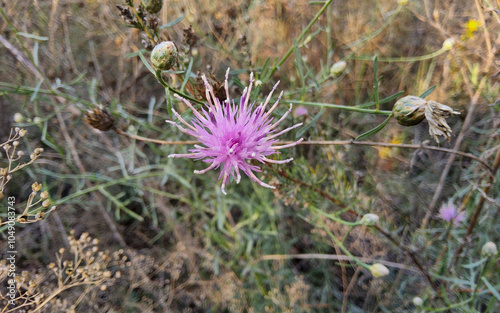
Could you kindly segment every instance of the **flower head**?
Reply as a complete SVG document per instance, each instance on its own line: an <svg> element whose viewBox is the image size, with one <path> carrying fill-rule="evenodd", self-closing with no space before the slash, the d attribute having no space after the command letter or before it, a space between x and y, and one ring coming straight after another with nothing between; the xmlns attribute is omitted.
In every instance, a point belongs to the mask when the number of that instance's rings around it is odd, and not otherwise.
<svg viewBox="0 0 500 313"><path fill-rule="evenodd" d="M181 131L199 140L202 145L195 145L188 154L173 154L168 156L173 158L186 157L210 163L208 167L203 170L195 170L194 174L203 174L212 169L222 168L218 179L222 179L222 191L225 195L225 187L231 175L238 184L241 178L240 170L253 180L263 187L276 188L258 179L253 172L260 172L260 167L247 163L253 159L261 163L270 163L281 164L289 162L294 159L278 160L267 159L267 156L277 153L277 150L294 146L302 140L295 142L278 146L274 145L280 141L275 138L303 124L296 124L281 131L276 128L286 117L291 111L292 107L277 121L273 123L273 118L271 114L278 104L283 92L269 110L265 110L279 82L275 85L264 103L258 105L249 103L253 81L253 73L251 74L249 87L244 90L238 104L229 98L228 85L229 69L227 69L225 82L226 100L221 102L214 94L213 89L204 75L202 76L205 86L207 103L200 113L185 99L177 95L174 95L184 102L193 112L194 116L190 124L185 120L173 109L173 113L183 125L167 120Z"/></svg>
<svg viewBox="0 0 500 313"><path fill-rule="evenodd" d="M453 222L454 225L457 226L462 222L465 220L466 216L465 212L462 212L458 213L454 205L450 202L447 204L443 204L439 211L439 217L445 221L450 222L454 221Z"/></svg>

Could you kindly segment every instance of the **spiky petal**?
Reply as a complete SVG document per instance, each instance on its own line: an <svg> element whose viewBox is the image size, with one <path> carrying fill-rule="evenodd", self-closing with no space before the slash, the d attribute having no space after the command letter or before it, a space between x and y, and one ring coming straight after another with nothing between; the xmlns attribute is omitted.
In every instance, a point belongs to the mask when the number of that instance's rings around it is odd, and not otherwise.
<svg viewBox="0 0 500 313"><path fill-rule="evenodd" d="M277 106L282 96L282 92L272 107L266 111L266 107L279 83L275 85L264 103L259 105L249 104L250 95L254 79L251 73L249 87L244 89L238 104L229 98L228 85L229 68L226 73L225 82L226 100L222 101L215 97L212 87L204 75L202 77L205 85L207 102L200 112L195 110L193 106L185 99L177 95L174 95L193 110L194 115L190 124L176 112L172 112L182 124L166 121L176 126L181 131L199 140L202 145L195 145L188 154L173 154L168 156L174 158L186 157L204 161L210 165L202 170L195 170L195 174L203 174L210 170L221 167L219 179L222 179L222 192L226 194L225 187L232 175L238 184L241 178L240 170L249 177L263 187L276 188L258 179L254 172L261 172L259 166L248 164L252 160L256 160L262 163L274 163L280 164L290 162L292 158L284 160L273 160L266 157L279 152L277 150L294 146L302 140L289 144L278 146L272 145L280 142L275 138L302 125L302 123L296 124L281 131L277 130L276 126L282 122L291 111L291 107L278 121L273 124L273 118L271 114Z"/></svg>

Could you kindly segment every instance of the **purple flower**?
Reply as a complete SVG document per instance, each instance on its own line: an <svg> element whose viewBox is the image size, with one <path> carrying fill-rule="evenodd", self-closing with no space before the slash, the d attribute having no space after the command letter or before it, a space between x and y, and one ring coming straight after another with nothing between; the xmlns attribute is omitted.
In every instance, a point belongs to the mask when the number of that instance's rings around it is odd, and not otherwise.
<svg viewBox="0 0 500 313"><path fill-rule="evenodd" d="M453 221L453 225L457 226L462 222L465 220L466 216L465 212L456 213L458 212L452 202L448 202L447 204L443 204L439 211L439 217L445 221L449 222Z"/></svg>
<svg viewBox="0 0 500 313"><path fill-rule="evenodd" d="M194 115L190 124L185 120L173 109L173 113L183 125L167 120L181 131L199 140L202 145L195 145L188 154L173 154L168 156L174 158L186 157L210 163L208 167L203 170L195 170L194 174L203 174L212 169L222 168L218 179L222 179L222 192L226 195L225 188L231 175L239 183L241 178L240 170L261 186L274 189L275 187L265 183L258 179L254 173L262 171L258 166L249 164L249 160L256 160L262 163L270 163L281 164L289 162L294 159L278 160L267 159L268 156L279 152L277 150L294 146L303 140L281 145L273 145L279 142L277 137L289 131L302 125L302 122L280 131L276 128L286 117L291 112L292 106L279 120L274 123L271 114L278 104L283 92L280 95L272 107L266 111L266 107L279 82L275 85L264 103L259 105L249 104L250 94L253 82L253 73L251 74L249 87L245 88L238 104L229 98L228 85L229 68L226 73L225 84L225 90L227 99L221 102L215 96L211 86L204 75L202 77L205 84L207 102L200 113L185 99L176 94L175 96L181 100L192 110Z"/></svg>

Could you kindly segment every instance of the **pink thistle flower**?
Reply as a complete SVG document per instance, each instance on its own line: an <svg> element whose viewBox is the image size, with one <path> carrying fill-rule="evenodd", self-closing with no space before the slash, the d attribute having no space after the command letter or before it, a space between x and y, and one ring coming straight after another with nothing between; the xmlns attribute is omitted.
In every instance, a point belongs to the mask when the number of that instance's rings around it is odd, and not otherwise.
<svg viewBox="0 0 500 313"><path fill-rule="evenodd" d="M281 131L276 128L292 110L291 104L288 111L277 121L273 124L271 114L277 106L282 96L283 92L279 95L278 99L266 113L266 107L279 83L275 85L263 104L257 105L249 103L250 95L253 83L253 73L250 74L250 82L249 87L244 89L239 104L229 98L228 83L229 68L225 78L225 90L227 99L221 102L215 97L212 86L208 82L204 74L202 77L205 84L207 102L200 113L185 99L175 94L174 96L181 100L193 111L194 117L190 124L185 120L173 109L173 113L186 127L169 120L167 122L174 125L181 131L199 140L202 145L195 145L188 154L173 154L168 157L175 158L187 157L210 163L208 167L203 170L195 170L194 174L203 174L210 170L222 167L218 180L222 179L221 191L226 195L225 188L231 175L239 184L241 177L240 170L261 186L274 189L275 187L265 183L258 179L254 173L262 171L258 166L249 164L249 160L256 160L262 163L269 163L282 164L290 162L294 159L276 160L268 159L267 156L277 153L281 149L294 146L304 139L295 142L278 146L273 144L280 142L275 138L303 124L296 124Z"/></svg>
<svg viewBox="0 0 500 313"><path fill-rule="evenodd" d="M466 215L465 212L462 212L458 213L455 207L452 202L448 202L447 204L443 204L439 211L439 217L445 221L450 222L454 221L453 222L454 225L457 226L461 223L466 219Z"/></svg>

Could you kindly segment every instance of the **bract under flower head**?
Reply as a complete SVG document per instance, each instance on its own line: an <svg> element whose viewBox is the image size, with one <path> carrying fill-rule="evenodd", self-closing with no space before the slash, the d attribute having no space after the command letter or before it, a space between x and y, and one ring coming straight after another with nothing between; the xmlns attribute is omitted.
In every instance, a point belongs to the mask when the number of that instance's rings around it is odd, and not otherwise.
<svg viewBox="0 0 500 313"><path fill-rule="evenodd" d="M195 145L188 154L173 154L168 156L174 158L186 157L210 163L208 167L203 170L193 171L197 174L203 174L212 169L222 168L218 180L222 179L222 192L226 195L225 188L231 175L238 184L241 178L240 170L261 186L271 188L276 188L258 179L254 173L262 171L258 166L249 164L249 160L256 160L262 163L272 163L281 164L289 162L294 159L278 160L267 159L267 156L277 153L279 149L291 147L302 141L302 139L295 142L278 146L273 144L280 142L277 137L289 131L302 125L301 122L279 132L276 128L286 117L291 112L292 106L279 120L274 123L271 114L277 106L282 96L282 92L272 107L266 111L267 106L279 82L275 85L264 103L258 105L249 103L250 96L253 83L253 73L251 74L249 87L244 89L238 104L229 98L228 82L229 68L226 73L225 83L226 99L222 102L215 97L212 86L208 82L205 76L202 76L205 86L207 103L200 113L187 100L177 95L174 95L184 102L193 112L194 116L190 124L185 120L173 109L173 113L184 126L171 121L166 122L173 124L181 131L199 140L202 145Z"/></svg>

